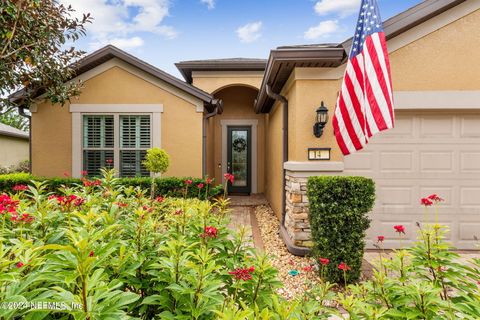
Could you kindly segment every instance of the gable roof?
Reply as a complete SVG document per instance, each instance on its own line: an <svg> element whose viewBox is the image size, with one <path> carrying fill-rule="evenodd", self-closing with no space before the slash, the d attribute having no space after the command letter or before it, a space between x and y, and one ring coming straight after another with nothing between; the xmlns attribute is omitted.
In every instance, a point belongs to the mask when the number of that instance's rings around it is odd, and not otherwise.
<svg viewBox="0 0 480 320"><path fill-rule="evenodd" d="M0 123L0 136L9 136L23 139L27 140L29 139L29 135L28 133L18 129L2 123Z"/></svg>
<svg viewBox="0 0 480 320"><path fill-rule="evenodd" d="M275 101L267 95L266 90L267 84L271 87L273 92L279 93L282 89L289 77L295 67L322 67L321 62L325 64L323 67L335 67L345 63L351 47L352 37L342 43L336 44L328 44L306 45L278 47L276 50L272 50L270 54L264 78L254 108L257 113L269 113ZM387 40L391 39L448 10L468 0L425 0L419 4L383 22L385 33ZM313 56L317 55L318 63L306 63L305 58L309 54ZM289 49L292 54L288 54Z"/></svg>
<svg viewBox="0 0 480 320"><path fill-rule="evenodd" d="M267 63L267 59L245 58L229 58L225 59L214 59L200 60L182 61L175 64L177 68L188 83L193 83L192 72L195 71L264 71L266 67Z"/></svg>
<svg viewBox="0 0 480 320"><path fill-rule="evenodd" d="M183 81L132 55L112 45L108 45L90 54L79 60L75 67L76 71L75 76L80 75L114 58L119 59L179 89L203 101L207 110L212 111L216 102L212 95ZM12 102L20 103L25 92L23 89L11 95ZM35 96L39 96L44 92L39 92Z"/></svg>

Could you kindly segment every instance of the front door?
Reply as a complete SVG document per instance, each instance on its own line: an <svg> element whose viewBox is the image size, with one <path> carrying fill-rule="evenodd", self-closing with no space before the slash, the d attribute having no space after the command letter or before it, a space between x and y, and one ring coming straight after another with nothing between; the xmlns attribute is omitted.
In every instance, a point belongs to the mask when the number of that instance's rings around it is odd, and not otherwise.
<svg viewBox="0 0 480 320"><path fill-rule="evenodd" d="M235 176L233 184L229 184L228 189L229 193L240 193L251 194L251 161L252 157L251 152L251 127L247 126L229 126L228 128L227 151L227 171Z"/></svg>

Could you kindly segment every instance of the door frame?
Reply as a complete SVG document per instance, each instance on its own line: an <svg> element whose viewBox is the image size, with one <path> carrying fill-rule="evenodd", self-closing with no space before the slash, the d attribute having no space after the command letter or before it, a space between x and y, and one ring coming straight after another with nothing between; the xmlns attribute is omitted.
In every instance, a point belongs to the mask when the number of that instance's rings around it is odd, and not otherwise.
<svg viewBox="0 0 480 320"><path fill-rule="evenodd" d="M222 130L222 177L222 183L226 183L223 175L226 171L227 167L228 149L228 126L251 126L251 193L253 194L258 193L258 152L257 145L258 141L257 136L258 119L232 119L230 120L221 120L220 122Z"/></svg>

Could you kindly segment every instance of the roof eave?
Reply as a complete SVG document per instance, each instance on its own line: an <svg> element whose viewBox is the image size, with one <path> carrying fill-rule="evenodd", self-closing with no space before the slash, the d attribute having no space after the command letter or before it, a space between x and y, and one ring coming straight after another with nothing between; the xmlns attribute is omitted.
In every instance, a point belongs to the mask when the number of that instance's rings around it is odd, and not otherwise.
<svg viewBox="0 0 480 320"><path fill-rule="evenodd" d="M277 81L277 77L282 67L281 64L286 63L293 63L292 70L299 65L308 62L327 65L330 67L338 66L342 63L345 53L344 49L340 46L334 46L330 47L324 47L320 48L316 47L300 48L284 48L273 50L271 51L267 66L258 97L255 106L255 112L260 113L269 113L274 102L266 95L266 86L267 84L272 86ZM276 86L279 90L285 83L287 79L282 79L281 83Z"/></svg>

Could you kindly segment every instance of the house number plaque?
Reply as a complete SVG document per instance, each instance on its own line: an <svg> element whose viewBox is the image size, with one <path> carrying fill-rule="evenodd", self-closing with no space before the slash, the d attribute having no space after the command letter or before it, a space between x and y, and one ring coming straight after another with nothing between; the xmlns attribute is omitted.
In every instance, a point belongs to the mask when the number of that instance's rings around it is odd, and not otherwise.
<svg viewBox="0 0 480 320"><path fill-rule="evenodd" d="M311 160L330 160L330 154L331 148L309 148L308 151L308 159Z"/></svg>

